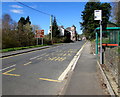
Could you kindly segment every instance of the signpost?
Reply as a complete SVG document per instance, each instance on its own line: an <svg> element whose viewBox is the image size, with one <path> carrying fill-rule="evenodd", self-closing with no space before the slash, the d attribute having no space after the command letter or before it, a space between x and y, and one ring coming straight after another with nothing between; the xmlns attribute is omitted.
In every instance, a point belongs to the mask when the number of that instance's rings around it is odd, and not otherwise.
<svg viewBox="0 0 120 97"><path fill-rule="evenodd" d="M43 40L44 34L44 30L36 30L35 38L37 38L37 46L38 44L38 39L41 38L42 40L42 46L43 44Z"/></svg>
<svg viewBox="0 0 120 97"><path fill-rule="evenodd" d="M99 20L100 22L100 64L103 64L102 55L102 26L101 24L102 20L102 10L94 10L94 20Z"/></svg>

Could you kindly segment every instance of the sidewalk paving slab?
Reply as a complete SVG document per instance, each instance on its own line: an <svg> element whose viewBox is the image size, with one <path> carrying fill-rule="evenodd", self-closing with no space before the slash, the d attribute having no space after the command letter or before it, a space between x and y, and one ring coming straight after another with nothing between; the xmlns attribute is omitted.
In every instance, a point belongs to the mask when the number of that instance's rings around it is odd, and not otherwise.
<svg viewBox="0 0 120 97"><path fill-rule="evenodd" d="M96 56L92 54L91 53L90 47L91 45L89 41L85 46L82 52L82 54L78 61L76 66L74 70L70 80L65 91L65 94L64 95L96 95L97 97L103 95L102 97L107 97L109 97L107 96L109 95L105 96L105 94L101 86L100 87L99 79L97 75L97 67ZM82 96L84 97L86 96Z"/></svg>

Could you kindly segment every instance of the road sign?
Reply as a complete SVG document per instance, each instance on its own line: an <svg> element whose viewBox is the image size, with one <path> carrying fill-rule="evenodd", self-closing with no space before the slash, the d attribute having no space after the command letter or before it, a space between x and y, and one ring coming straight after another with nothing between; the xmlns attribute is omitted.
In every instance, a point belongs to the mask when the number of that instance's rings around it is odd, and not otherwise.
<svg viewBox="0 0 120 97"><path fill-rule="evenodd" d="M102 10L94 10L94 20L101 20L102 22Z"/></svg>
<svg viewBox="0 0 120 97"><path fill-rule="evenodd" d="M36 30L35 37L36 38L43 38L44 36L44 30Z"/></svg>

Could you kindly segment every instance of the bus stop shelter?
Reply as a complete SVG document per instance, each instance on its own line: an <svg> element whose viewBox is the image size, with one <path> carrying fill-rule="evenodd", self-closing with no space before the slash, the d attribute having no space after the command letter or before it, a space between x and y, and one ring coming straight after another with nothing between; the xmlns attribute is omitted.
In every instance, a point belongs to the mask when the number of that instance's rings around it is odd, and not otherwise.
<svg viewBox="0 0 120 97"><path fill-rule="evenodd" d="M102 46L105 47L111 47L120 46L120 27L107 27L106 30L102 31L103 36L102 41ZM99 41L98 37L101 35L99 35L100 31L100 27L99 27L95 29L96 37L96 54L98 54L98 49Z"/></svg>

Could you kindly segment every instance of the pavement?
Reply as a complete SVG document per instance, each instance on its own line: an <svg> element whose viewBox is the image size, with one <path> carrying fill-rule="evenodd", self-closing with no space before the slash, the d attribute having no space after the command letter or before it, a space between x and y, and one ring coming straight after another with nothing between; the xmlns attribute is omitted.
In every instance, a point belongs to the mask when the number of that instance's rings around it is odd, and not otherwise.
<svg viewBox="0 0 120 97"><path fill-rule="evenodd" d="M103 97L107 97L104 95L106 95L103 90L101 86L100 85L99 79L97 73L97 63L96 56L91 53L91 49L90 46L91 46L90 42L87 42L86 46L85 44L83 51L82 49L82 53L77 63L75 68L72 72L71 76L68 81L69 81L66 85L63 91L63 94L61 94L65 96L62 97L67 97L66 95L79 95L79 97L87 97L88 94L88 97L99 97L97 96Z"/></svg>

